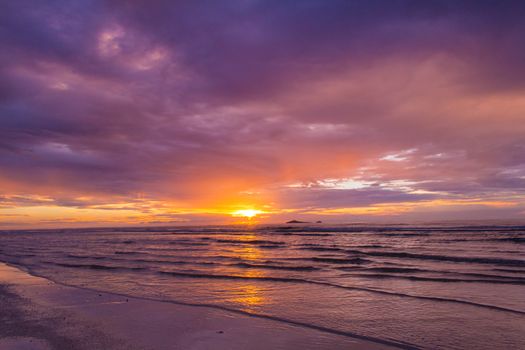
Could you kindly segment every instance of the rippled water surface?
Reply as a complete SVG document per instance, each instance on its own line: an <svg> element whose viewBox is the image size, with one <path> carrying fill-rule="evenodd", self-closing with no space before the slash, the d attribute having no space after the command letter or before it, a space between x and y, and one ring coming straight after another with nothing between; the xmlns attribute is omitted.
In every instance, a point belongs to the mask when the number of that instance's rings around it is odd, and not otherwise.
<svg viewBox="0 0 525 350"><path fill-rule="evenodd" d="M357 334L427 349L516 349L525 347L525 227L507 226L494 227L406 226L290 226L244 226L20 231L0 231L0 259L27 267L33 272L67 284L157 299L199 304L209 304L351 334Z"/></svg>

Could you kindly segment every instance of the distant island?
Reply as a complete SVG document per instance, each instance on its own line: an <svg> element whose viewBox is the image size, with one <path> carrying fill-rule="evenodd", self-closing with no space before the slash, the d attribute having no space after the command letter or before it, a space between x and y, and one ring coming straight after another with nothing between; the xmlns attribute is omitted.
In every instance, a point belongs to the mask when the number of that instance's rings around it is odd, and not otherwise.
<svg viewBox="0 0 525 350"><path fill-rule="evenodd" d="M301 224L312 223L310 222L296 220L290 220L292 221L287 221L286 224ZM317 221L314 223L322 223L322 221Z"/></svg>

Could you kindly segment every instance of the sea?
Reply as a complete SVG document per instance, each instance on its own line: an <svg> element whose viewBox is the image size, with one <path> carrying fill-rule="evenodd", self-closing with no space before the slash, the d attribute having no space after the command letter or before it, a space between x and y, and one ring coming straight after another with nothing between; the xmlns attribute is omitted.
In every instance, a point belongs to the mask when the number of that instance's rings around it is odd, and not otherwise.
<svg viewBox="0 0 525 350"><path fill-rule="evenodd" d="M0 231L0 260L21 267L34 274L67 285L162 301L219 308L342 335L372 339L407 349L525 349L525 226L433 225L368 225L286 224L282 225L259 225L70 229Z"/></svg>

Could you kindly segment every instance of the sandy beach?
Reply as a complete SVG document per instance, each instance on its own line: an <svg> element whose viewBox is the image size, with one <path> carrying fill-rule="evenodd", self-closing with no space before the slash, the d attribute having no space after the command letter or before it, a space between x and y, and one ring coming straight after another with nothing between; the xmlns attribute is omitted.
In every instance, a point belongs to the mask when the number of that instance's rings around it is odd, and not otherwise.
<svg viewBox="0 0 525 350"><path fill-rule="evenodd" d="M181 305L133 298L60 285L43 278L34 276L17 268L0 263L0 350L53 349L371 349L394 349L388 346L369 341L342 336L266 319L251 317L212 308Z"/></svg>

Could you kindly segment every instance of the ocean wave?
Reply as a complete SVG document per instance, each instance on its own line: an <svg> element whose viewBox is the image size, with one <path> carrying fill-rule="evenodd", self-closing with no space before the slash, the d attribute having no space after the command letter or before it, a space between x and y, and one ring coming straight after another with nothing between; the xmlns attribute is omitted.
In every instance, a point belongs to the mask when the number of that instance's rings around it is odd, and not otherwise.
<svg viewBox="0 0 525 350"><path fill-rule="evenodd" d="M103 260L107 259L107 257L99 256L91 256L81 255L71 254L67 254L66 257L76 259L90 259L99 260Z"/></svg>
<svg viewBox="0 0 525 350"><path fill-rule="evenodd" d="M284 282L295 282L302 281L308 284L308 281L293 278L281 277L271 277L249 276L231 275L219 274L197 273L193 273L174 271L158 271L159 274L169 275L177 277L198 278L218 279L237 280L259 280L263 281Z"/></svg>
<svg viewBox="0 0 525 350"><path fill-rule="evenodd" d="M312 237L326 237L331 236L334 234L326 233L298 233L287 232L282 234L282 235L289 236L295 236Z"/></svg>
<svg viewBox="0 0 525 350"><path fill-rule="evenodd" d="M356 274L351 274L351 276L356 277L372 278L381 279L400 279L418 281L436 282L451 283L480 283L503 284L508 284L525 285L525 280L511 279L513 280L493 279L464 279L456 278L434 277L409 276L403 275L377 274L358 273Z"/></svg>
<svg viewBox="0 0 525 350"><path fill-rule="evenodd" d="M429 270L422 269L416 268L411 268L391 267L374 267L370 268L366 268L365 270L368 271L372 271L390 273L406 273L425 272L429 272Z"/></svg>
<svg viewBox="0 0 525 350"><path fill-rule="evenodd" d="M363 268L359 269L360 273L361 271L368 272L393 273L399 273L403 274L412 273L438 274L445 275L449 275L459 277L472 277L481 278L485 280L483 281L488 281L493 279L497 280L508 281L518 281L525 282L525 279L517 277L497 275L480 273L462 272L450 271L438 270L434 270L415 268L391 267L371 267L369 268ZM465 281L466 279L459 278L455 278L454 281ZM480 280L474 280L472 278L466 281L482 281ZM446 280L450 279L445 277Z"/></svg>
<svg viewBox="0 0 525 350"><path fill-rule="evenodd" d="M332 251L335 252L344 251L344 249L342 248L331 247L315 246L305 246L297 248L301 250L319 251L328 252Z"/></svg>
<svg viewBox="0 0 525 350"><path fill-rule="evenodd" d="M417 259L428 260L445 261L465 263L470 263L489 264L511 266L525 266L525 260L520 260L499 258L479 257L472 257L454 256L440 255L422 254L402 252L369 251L351 250L347 250L348 253L362 255L370 256L389 257L400 258Z"/></svg>
<svg viewBox="0 0 525 350"><path fill-rule="evenodd" d="M361 264L370 263L371 261L369 260L357 257L358 258L340 258L320 257L311 257L313 258L309 258L309 260L317 262L329 263L336 264Z"/></svg>
<svg viewBox="0 0 525 350"><path fill-rule="evenodd" d="M94 270L128 270L137 271L144 270L147 268L141 267L135 267L117 266L113 266L94 264L79 264L63 263L51 262L47 261L44 263L58 266L70 268L76 268Z"/></svg>
<svg viewBox="0 0 525 350"><path fill-rule="evenodd" d="M275 265L263 264L241 263L236 263L231 265L246 268L255 268L270 269L281 270L302 271L310 271L319 270L319 268L311 266L287 266Z"/></svg>
<svg viewBox="0 0 525 350"><path fill-rule="evenodd" d="M168 242L168 244L173 245L190 246L206 246L209 244L202 242L186 242L170 241L172 242Z"/></svg>
<svg viewBox="0 0 525 350"><path fill-rule="evenodd" d="M26 253L9 253L3 252L0 254L7 256L9 256L17 258L26 258L35 257L38 255Z"/></svg>
<svg viewBox="0 0 525 350"><path fill-rule="evenodd" d="M501 272L514 273L525 274L525 270L521 270L505 269L499 268L495 268L492 270Z"/></svg>
<svg viewBox="0 0 525 350"><path fill-rule="evenodd" d="M282 226L272 227L265 227L264 230L279 232L318 232L347 233L361 233L378 234L390 232L427 234L440 233L475 232L497 232L501 233L510 232L521 232L525 231L525 226L502 226L498 225L490 226L418 226L409 226L405 225L393 226L364 225L360 226L331 226L327 225L319 226L307 225Z"/></svg>
<svg viewBox="0 0 525 350"><path fill-rule="evenodd" d="M496 238L492 239L492 241L501 242L510 242L520 244L522 243L525 244L525 237L506 237L502 238Z"/></svg>
<svg viewBox="0 0 525 350"><path fill-rule="evenodd" d="M181 272L177 271L158 271L159 274L168 275L175 277L192 278L213 279L236 280L254 280L274 282L295 283L299 283L312 284L348 290L353 290L385 295L434 301L439 302L443 302L456 303L495 310L525 315L525 311L523 311L492 305L457 299L418 295L374 289L370 288L341 285L323 281L317 281L305 279L280 277L241 276L237 275L214 274Z"/></svg>
<svg viewBox="0 0 525 350"><path fill-rule="evenodd" d="M223 239L216 239L215 241L219 243L243 244L258 245L285 245L286 243L281 241L261 240L257 239L249 240L243 240Z"/></svg>

